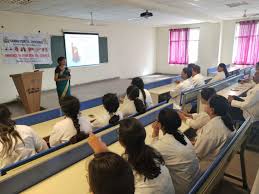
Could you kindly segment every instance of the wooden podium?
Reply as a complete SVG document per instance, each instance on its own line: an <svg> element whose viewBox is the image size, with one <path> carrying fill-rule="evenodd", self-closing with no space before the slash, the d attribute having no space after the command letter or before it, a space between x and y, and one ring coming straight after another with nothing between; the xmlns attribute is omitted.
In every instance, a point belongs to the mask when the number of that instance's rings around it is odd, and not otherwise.
<svg viewBox="0 0 259 194"><path fill-rule="evenodd" d="M42 71L36 71L34 72L26 72L21 74L17 74L11 75L10 76L13 80L19 95L27 113L31 113L35 112L40 111L41 92L42 84Z"/></svg>

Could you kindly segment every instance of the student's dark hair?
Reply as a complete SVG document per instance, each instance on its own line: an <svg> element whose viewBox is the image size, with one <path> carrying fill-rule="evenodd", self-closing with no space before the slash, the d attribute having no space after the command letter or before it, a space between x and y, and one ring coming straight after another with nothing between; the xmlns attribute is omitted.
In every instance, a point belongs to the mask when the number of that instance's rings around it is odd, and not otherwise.
<svg viewBox="0 0 259 194"><path fill-rule="evenodd" d="M192 69L193 71L199 74L201 71L201 69L199 65L194 65Z"/></svg>
<svg viewBox="0 0 259 194"><path fill-rule="evenodd" d="M144 100L145 106L146 104L146 94L144 90L144 84L143 80L139 77L135 77L134 79L133 77L131 84L139 88L139 91L140 89Z"/></svg>
<svg viewBox="0 0 259 194"><path fill-rule="evenodd" d="M108 93L109 94L105 94L102 99L103 104L104 108L108 111L111 117L109 121L110 124L114 125L118 123L120 119L120 116L113 113L116 113L118 109L120 104L119 105L119 100L116 94Z"/></svg>
<svg viewBox="0 0 259 194"><path fill-rule="evenodd" d="M187 77L190 78L192 75L192 70L188 68L183 68L182 72L183 71L186 75L187 73Z"/></svg>
<svg viewBox="0 0 259 194"><path fill-rule="evenodd" d="M128 162L118 155L114 153L110 152L105 152L103 153L95 154L94 158L91 161L88 166L89 178L89 183L91 191L95 194L134 194L135 190L134 181L134 177L132 169Z"/></svg>
<svg viewBox="0 0 259 194"><path fill-rule="evenodd" d="M141 114L146 112L146 106L143 101L139 99L139 91L138 87L132 85L128 87L127 90L127 95L130 100L133 100L136 108L137 112Z"/></svg>
<svg viewBox="0 0 259 194"><path fill-rule="evenodd" d="M120 121L120 125L118 133L119 133L119 140L121 144L125 147L125 155L135 171L139 174L143 176L148 179L153 179L159 176L161 172L160 166L165 164L164 160L160 153L151 147L145 144L146 133L145 129L141 123L137 119L133 118L129 118L124 120Z"/></svg>
<svg viewBox="0 0 259 194"><path fill-rule="evenodd" d="M3 155L8 155L8 156L12 154L13 149L13 147L14 149L18 142L18 140L20 140L24 143L21 137L17 131L15 129L15 120L14 122L11 118L11 113L8 108L4 105L0 105L0 141L3 147L1 153L1 157L5 156ZM13 141L14 138L14 143Z"/></svg>
<svg viewBox="0 0 259 194"><path fill-rule="evenodd" d="M187 145L187 143L185 140L185 136L178 130L180 127L182 123L179 115L175 110L168 108L164 108L166 109L161 110L158 117L158 122L161 124L163 132L167 134L173 135L175 139L184 145Z"/></svg>
<svg viewBox="0 0 259 194"><path fill-rule="evenodd" d="M256 67L256 70L259 69L259 62L257 62L256 65L255 69Z"/></svg>
<svg viewBox="0 0 259 194"><path fill-rule="evenodd" d="M214 109L214 114L221 117L221 118L225 125L229 130L234 131L234 126L232 118L230 114L230 106L227 99L225 97L218 95L214 95L209 101L209 106Z"/></svg>
<svg viewBox="0 0 259 194"><path fill-rule="evenodd" d="M216 95L216 90L213 88L203 88L201 92L201 96L204 100L209 101L209 100L212 96Z"/></svg>
<svg viewBox="0 0 259 194"><path fill-rule="evenodd" d="M78 117L80 112L80 103L78 99L76 97L72 96L64 96L60 101L61 108L65 116L71 119L76 130L77 134L70 139L70 143L74 144L86 138L86 134L82 132L81 133L79 121Z"/></svg>
<svg viewBox="0 0 259 194"><path fill-rule="evenodd" d="M226 78L230 76L229 75L226 65L224 63L220 63L219 66L219 67L223 68L223 70L225 74Z"/></svg>
<svg viewBox="0 0 259 194"><path fill-rule="evenodd" d="M57 62L58 64L65 59L67 59L65 57L61 56L59 58L58 56Z"/></svg>
<svg viewBox="0 0 259 194"><path fill-rule="evenodd" d="M197 64L191 63L189 64L188 64L187 68L191 70L193 69L193 67Z"/></svg>

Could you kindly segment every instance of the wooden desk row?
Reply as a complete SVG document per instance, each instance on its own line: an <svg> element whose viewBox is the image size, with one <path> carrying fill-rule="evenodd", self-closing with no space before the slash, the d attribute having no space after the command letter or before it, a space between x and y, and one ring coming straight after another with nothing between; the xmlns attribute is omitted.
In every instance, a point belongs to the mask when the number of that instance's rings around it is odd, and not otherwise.
<svg viewBox="0 0 259 194"><path fill-rule="evenodd" d="M164 86L163 86L149 90L154 104L156 104L169 98L170 98L170 91L176 87L178 85L175 82ZM209 80L212 78L210 77L205 77L205 81Z"/></svg>
<svg viewBox="0 0 259 194"><path fill-rule="evenodd" d="M68 194L73 193L87 193L89 190L89 186L87 180L87 165L92 158L91 156L77 163L49 178L30 188L23 192L23 194L34 194L57 193ZM229 95L239 95L251 88L251 84L240 85L236 84L225 89L219 92L218 94ZM110 150L121 155L124 151L123 147L117 142L108 147ZM146 144L150 144L151 140L152 128L151 124L145 127L147 133ZM186 131L190 127L183 123L181 127L182 132ZM65 182L70 184L64 184ZM233 87L234 89L236 91L233 91Z"/></svg>
<svg viewBox="0 0 259 194"><path fill-rule="evenodd" d="M59 194L84 193L89 193L89 185L87 179L87 167L93 156L91 156L81 161L60 172L49 178L30 188L21 193L26 194L37 194L54 193ZM116 153L120 155L124 153L124 149L118 142L115 143L109 146L109 150ZM149 125L145 127L147 135L146 139L146 143L150 145L152 138L151 136L152 132L152 124Z"/></svg>

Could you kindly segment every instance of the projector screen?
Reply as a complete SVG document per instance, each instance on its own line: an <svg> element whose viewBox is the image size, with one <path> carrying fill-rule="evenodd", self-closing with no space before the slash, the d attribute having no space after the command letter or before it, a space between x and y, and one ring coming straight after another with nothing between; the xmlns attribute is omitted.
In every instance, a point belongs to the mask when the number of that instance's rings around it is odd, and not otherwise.
<svg viewBox="0 0 259 194"><path fill-rule="evenodd" d="M100 63L99 58L99 35L97 34L76 33L74 33L64 32L64 36L65 42L65 46L67 62L67 66L70 67L86 66L99 64Z"/></svg>

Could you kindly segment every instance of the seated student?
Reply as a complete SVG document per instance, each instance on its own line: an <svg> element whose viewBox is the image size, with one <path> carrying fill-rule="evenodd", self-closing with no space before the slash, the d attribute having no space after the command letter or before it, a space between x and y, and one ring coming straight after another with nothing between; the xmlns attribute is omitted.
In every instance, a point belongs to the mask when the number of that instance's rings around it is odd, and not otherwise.
<svg viewBox="0 0 259 194"><path fill-rule="evenodd" d="M88 180L90 188L90 192L93 194L134 194L135 190L134 185L134 176L130 164L120 156L114 153L110 152L102 152L94 155L94 158L90 162L88 166Z"/></svg>
<svg viewBox="0 0 259 194"><path fill-rule="evenodd" d="M86 138L86 136L92 129L90 122L85 118L80 115L80 103L78 99L76 97L72 96L67 96L63 98L62 98L60 102L61 108L65 116L65 118L55 124L52 131L50 135L49 142L51 147L53 147L62 143L69 141L72 143L75 143L82 140L82 139Z"/></svg>
<svg viewBox="0 0 259 194"><path fill-rule="evenodd" d="M200 70L200 66L196 65L194 67L193 65L192 72L192 82L194 87L198 87L203 85L205 84L205 80L203 76L202 74L201 76Z"/></svg>
<svg viewBox="0 0 259 194"><path fill-rule="evenodd" d="M153 106L153 102L150 94L148 90L144 89L144 83L142 79L138 77L134 78L133 77L131 84L139 88L140 92L140 94L139 98L143 101L144 101L145 104L147 108L149 108Z"/></svg>
<svg viewBox="0 0 259 194"><path fill-rule="evenodd" d="M248 83L251 81L253 81L253 78L257 71L258 73L259 71L259 63L258 61L255 67L256 68L252 68L250 74L249 78L241 80L240 81L241 84Z"/></svg>
<svg viewBox="0 0 259 194"><path fill-rule="evenodd" d="M138 88L136 86L132 86L132 85L127 88L127 96L128 100L125 100L121 105L119 109L120 112L122 112L124 118L125 117L133 114L140 113L140 114L145 113L146 109L146 107L144 103L139 97L140 93Z"/></svg>
<svg viewBox="0 0 259 194"><path fill-rule="evenodd" d="M136 118L130 118L120 121L120 126L118 131L119 139L120 144L125 148L125 152L124 156L131 166L135 177L135 194L155 194L159 193L168 194L175 194L174 188L171 177L169 171L166 166L163 158L160 153L155 150L151 147L145 144L146 134L145 128L142 125ZM87 143L91 146L95 153L108 152L108 147L96 136L91 133Z"/></svg>
<svg viewBox="0 0 259 194"><path fill-rule="evenodd" d="M46 143L43 139L39 137L31 127L23 125L16 125L15 122L11 118L11 114L8 108L4 105L0 105L0 158L1 156L0 163L0 169L7 166L11 164L30 157L35 154L48 149L48 147Z"/></svg>
<svg viewBox="0 0 259 194"><path fill-rule="evenodd" d="M220 81L228 77L229 77L229 75L226 65L224 63L220 63L218 66L217 72L218 71L216 75L212 78L213 79L209 81L209 83L213 83L219 81Z"/></svg>
<svg viewBox="0 0 259 194"><path fill-rule="evenodd" d="M174 194L174 189L169 171L165 165L165 162L161 154L151 147L145 144L146 134L145 128L143 126L137 119L133 118L129 118L121 121L120 126L118 131L120 144L125 148L125 153L124 155L126 159L131 165L133 169L135 178L135 194L155 194L159 193L168 194Z"/></svg>
<svg viewBox="0 0 259 194"><path fill-rule="evenodd" d="M118 123L123 117L122 113L119 110L118 112L119 106L119 100L116 94L108 93L109 94L105 94L102 99L103 105L107 113L103 115L96 116L95 120L92 122L92 126L95 128L100 128L110 124L114 125Z"/></svg>
<svg viewBox="0 0 259 194"><path fill-rule="evenodd" d="M208 123L210 119L209 115L205 112L196 113L192 114L188 114L183 112L179 112L179 115L182 121L185 121L188 126L193 129L197 130L201 128L206 124ZM201 103L204 105L208 105L208 103L209 99L215 95L216 95L216 92L214 88L203 88L201 92Z"/></svg>
<svg viewBox="0 0 259 194"><path fill-rule="evenodd" d="M192 183L198 178L199 174L199 162L197 157L193 146L189 140L179 130L181 124L181 120L177 112L172 109L166 108L160 112L158 118L158 122L153 124L153 135L152 133L153 141L152 146L158 151L160 152L164 159L165 163L169 170L175 189L175 193L180 194L184 194L188 192ZM159 133L160 129L163 134L160 138Z"/></svg>
<svg viewBox="0 0 259 194"><path fill-rule="evenodd" d="M229 105L227 99L222 96L216 95L209 100L208 106L206 106L205 111L207 112L211 119L207 124L200 129L195 143L195 149L198 157L201 162L201 166L202 170L206 169L209 164L214 160L225 143L232 135L235 130L234 128L232 119L229 113Z"/></svg>
<svg viewBox="0 0 259 194"><path fill-rule="evenodd" d="M181 76L183 80L182 82L178 83L176 87L170 91L170 94L172 98L178 97L175 100L177 104L180 104L180 96L181 92L188 90L193 88L193 85L191 79L190 79L192 75L192 72L187 68L183 68L181 75Z"/></svg>
<svg viewBox="0 0 259 194"><path fill-rule="evenodd" d="M232 107L238 108L242 110L243 111L243 115L245 119L250 116L252 117L252 121L258 121L259 119L259 72L256 72L253 79L256 85L251 89L247 92L247 96L245 97L240 98L240 100L236 99L236 97L234 96L229 96L229 98L228 99L231 104Z"/></svg>

